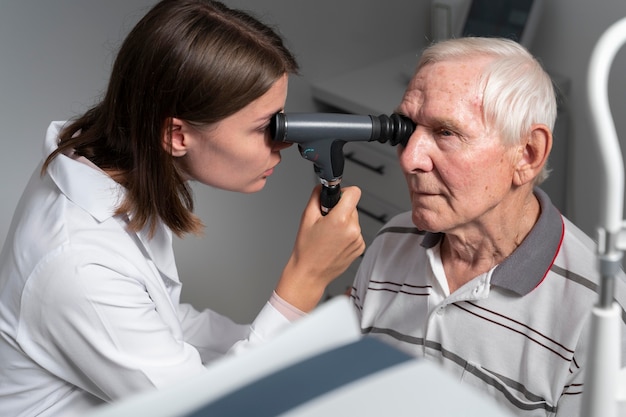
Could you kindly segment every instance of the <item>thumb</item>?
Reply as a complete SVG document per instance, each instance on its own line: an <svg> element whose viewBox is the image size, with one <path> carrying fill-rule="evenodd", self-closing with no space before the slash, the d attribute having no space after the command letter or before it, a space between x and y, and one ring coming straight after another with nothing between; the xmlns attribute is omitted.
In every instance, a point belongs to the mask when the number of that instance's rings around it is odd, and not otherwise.
<svg viewBox="0 0 626 417"><path fill-rule="evenodd" d="M332 211L337 211L342 213L340 214L348 214L354 212L355 209L361 197L361 189L355 186L350 186L342 189L341 197L339 201L335 207Z"/></svg>
<svg viewBox="0 0 626 417"><path fill-rule="evenodd" d="M362 193L360 188L356 186L349 186L342 189L342 199L347 199L347 204L353 207L356 206L360 199Z"/></svg>
<svg viewBox="0 0 626 417"><path fill-rule="evenodd" d="M321 184L319 184L315 187L314 187L311 194L302 216L302 223L310 224L316 222L321 215L320 204L321 204L320 200Z"/></svg>

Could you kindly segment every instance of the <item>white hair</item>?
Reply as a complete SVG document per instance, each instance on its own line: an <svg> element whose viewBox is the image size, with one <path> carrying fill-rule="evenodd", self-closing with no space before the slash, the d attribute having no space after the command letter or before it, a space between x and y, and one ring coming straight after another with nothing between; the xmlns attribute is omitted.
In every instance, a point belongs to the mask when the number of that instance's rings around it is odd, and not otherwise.
<svg viewBox="0 0 626 417"><path fill-rule="evenodd" d="M486 56L494 58L485 68L478 85L483 95L482 102L483 116L487 125L496 128L505 142L510 145L517 144L530 133L532 124L545 124L551 131L554 127L557 113L557 106L554 86L550 77L535 58L520 44L509 39L495 38L465 37L443 41L433 44L424 51L418 64L418 70L425 65L437 62ZM542 183L550 173L546 165L536 179L536 183Z"/></svg>

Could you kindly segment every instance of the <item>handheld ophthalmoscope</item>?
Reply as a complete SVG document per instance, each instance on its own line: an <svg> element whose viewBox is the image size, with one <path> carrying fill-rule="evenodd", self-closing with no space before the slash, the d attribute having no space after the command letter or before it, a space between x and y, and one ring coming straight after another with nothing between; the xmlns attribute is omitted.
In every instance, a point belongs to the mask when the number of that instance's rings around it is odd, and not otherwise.
<svg viewBox="0 0 626 417"><path fill-rule="evenodd" d="M397 114L376 116L333 113L276 113L271 121L270 128L273 140L281 142L297 143L301 156L314 163L314 169L322 184L322 189L320 197L322 215L326 215L336 204L339 200L341 193L340 185L344 167L344 160L343 147L345 143L357 141L377 141L381 143L389 142L393 146L400 144L405 145L415 128L415 124L407 117Z"/></svg>

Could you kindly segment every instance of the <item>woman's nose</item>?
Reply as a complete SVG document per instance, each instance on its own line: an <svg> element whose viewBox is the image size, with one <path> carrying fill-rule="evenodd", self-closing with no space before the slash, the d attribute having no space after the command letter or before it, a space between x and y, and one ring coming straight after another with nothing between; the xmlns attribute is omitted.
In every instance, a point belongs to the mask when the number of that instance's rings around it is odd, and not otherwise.
<svg viewBox="0 0 626 417"><path fill-rule="evenodd" d="M280 151L289 147L293 144L289 142L285 142L281 141L271 140L271 146L273 151Z"/></svg>

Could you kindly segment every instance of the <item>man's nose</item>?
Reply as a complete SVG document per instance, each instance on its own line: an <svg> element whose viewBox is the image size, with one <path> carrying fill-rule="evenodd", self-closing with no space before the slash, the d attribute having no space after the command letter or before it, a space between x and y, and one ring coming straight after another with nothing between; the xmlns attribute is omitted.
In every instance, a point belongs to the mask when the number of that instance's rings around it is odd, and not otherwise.
<svg viewBox="0 0 626 417"><path fill-rule="evenodd" d="M427 171L432 170L433 164L430 155L430 147L429 145L432 141L432 136L427 129L421 126L418 126L410 137L405 146L399 150L399 160L402 170L407 173L417 171Z"/></svg>

